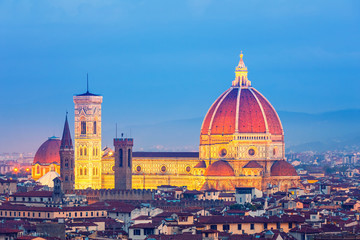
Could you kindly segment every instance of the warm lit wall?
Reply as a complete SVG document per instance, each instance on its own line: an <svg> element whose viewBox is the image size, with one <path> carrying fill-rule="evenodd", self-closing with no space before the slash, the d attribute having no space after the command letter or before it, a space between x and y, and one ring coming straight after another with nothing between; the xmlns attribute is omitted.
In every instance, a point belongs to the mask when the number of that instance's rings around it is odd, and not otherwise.
<svg viewBox="0 0 360 240"><path fill-rule="evenodd" d="M78 96L74 96L75 110L75 189L84 189L89 188L98 189L102 188L101 181L102 177L101 150L101 110L102 96L86 95L80 95ZM82 133L82 122L84 122L86 131Z"/></svg>
<svg viewBox="0 0 360 240"><path fill-rule="evenodd" d="M50 171L56 171L60 176L60 165L53 163L52 164L46 165L44 165L36 164L32 166L32 178L36 181L42 177L43 176Z"/></svg>

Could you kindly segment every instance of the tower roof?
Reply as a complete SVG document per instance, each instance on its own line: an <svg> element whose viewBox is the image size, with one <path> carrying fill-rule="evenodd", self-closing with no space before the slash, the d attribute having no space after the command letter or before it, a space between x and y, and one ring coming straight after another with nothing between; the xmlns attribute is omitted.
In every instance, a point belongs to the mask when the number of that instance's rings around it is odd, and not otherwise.
<svg viewBox="0 0 360 240"><path fill-rule="evenodd" d="M99 96L101 95L94 94L90 92L89 93L89 88L88 73L87 76L87 91L85 93L81 94L77 94L76 96Z"/></svg>
<svg viewBox="0 0 360 240"><path fill-rule="evenodd" d="M71 136L69 127L67 117L67 113L66 115L65 123L64 125L63 136L62 136L60 149L71 149L73 148Z"/></svg>

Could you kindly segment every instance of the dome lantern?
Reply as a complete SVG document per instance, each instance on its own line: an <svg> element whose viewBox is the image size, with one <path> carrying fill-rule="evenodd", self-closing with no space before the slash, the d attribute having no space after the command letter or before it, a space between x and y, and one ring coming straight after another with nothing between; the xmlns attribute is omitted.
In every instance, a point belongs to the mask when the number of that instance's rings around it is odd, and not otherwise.
<svg viewBox="0 0 360 240"><path fill-rule="evenodd" d="M238 65L235 70L235 80L232 82L232 86L235 87L245 87L243 88L251 87L251 81L249 81L247 76L248 72L247 68L243 60L243 54L241 50L239 65L238 63Z"/></svg>

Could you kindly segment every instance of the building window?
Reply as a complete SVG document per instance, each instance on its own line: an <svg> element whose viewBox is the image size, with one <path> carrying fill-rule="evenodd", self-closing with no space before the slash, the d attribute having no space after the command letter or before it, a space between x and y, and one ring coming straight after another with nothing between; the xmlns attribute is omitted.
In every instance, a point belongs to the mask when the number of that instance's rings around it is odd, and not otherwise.
<svg viewBox="0 0 360 240"><path fill-rule="evenodd" d="M242 224L238 224L238 230L241 230L242 228Z"/></svg>
<svg viewBox="0 0 360 240"><path fill-rule="evenodd" d="M134 235L140 235L141 234L140 229L134 229L133 232L134 230Z"/></svg>
<svg viewBox="0 0 360 240"><path fill-rule="evenodd" d="M131 151L132 150L128 149L128 167L131 167Z"/></svg>
<svg viewBox="0 0 360 240"><path fill-rule="evenodd" d="M40 166L38 164L36 167L36 174L40 174Z"/></svg>
<svg viewBox="0 0 360 240"><path fill-rule="evenodd" d="M277 225L277 229L280 229L281 227L280 223L278 221Z"/></svg>
<svg viewBox="0 0 360 240"><path fill-rule="evenodd" d="M250 225L250 230L254 230L254 224L252 222Z"/></svg>
<svg viewBox="0 0 360 240"><path fill-rule="evenodd" d="M84 175L87 175L87 168L85 166L84 171Z"/></svg>
<svg viewBox="0 0 360 240"><path fill-rule="evenodd" d="M83 175L83 172L81 166L79 170L79 175Z"/></svg>
<svg viewBox="0 0 360 240"><path fill-rule="evenodd" d="M224 224L223 226L223 230L226 231L230 230L230 226L228 224Z"/></svg>
<svg viewBox="0 0 360 240"><path fill-rule="evenodd" d="M81 134L86 134L86 122L85 121L81 121Z"/></svg>
<svg viewBox="0 0 360 240"><path fill-rule="evenodd" d="M122 167L123 165L123 151L121 148L119 151L119 167Z"/></svg>
<svg viewBox="0 0 360 240"><path fill-rule="evenodd" d="M264 229L267 229L268 228L268 224L266 223L264 223Z"/></svg>
<svg viewBox="0 0 360 240"><path fill-rule="evenodd" d="M68 180L68 176L65 176L65 180L67 183Z"/></svg>
<svg viewBox="0 0 360 240"><path fill-rule="evenodd" d="M147 235L145 236L149 235L153 235L154 233L154 229L146 228L144 230L144 235Z"/></svg>
<svg viewBox="0 0 360 240"><path fill-rule="evenodd" d="M97 126L96 121L94 121L93 126L93 134L97 134Z"/></svg>
<svg viewBox="0 0 360 240"><path fill-rule="evenodd" d="M81 146L80 148L80 153L79 153L81 157L83 154L83 150Z"/></svg>
<svg viewBox="0 0 360 240"><path fill-rule="evenodd" d="M292 230L293 226L292 222L289 222L288 224L290 230L291 228Z"/></svg>
<svg viewBox="0 0 360 240"><path fill-rule="evenodd" d="M217 225L210 225L210 229L215 230L217 230Z"/></svg>

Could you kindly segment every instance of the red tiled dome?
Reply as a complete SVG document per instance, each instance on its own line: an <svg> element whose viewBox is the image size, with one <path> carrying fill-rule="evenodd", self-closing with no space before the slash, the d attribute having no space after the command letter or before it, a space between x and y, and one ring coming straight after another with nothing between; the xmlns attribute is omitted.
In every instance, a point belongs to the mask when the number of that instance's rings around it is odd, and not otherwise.
<svg viewBox="0 0 360 240"><path fill-rule="evenodd" d="M295 169L291 164L284 160L279 160L281 161L277 161L272 165L271 170L271 176L298 176L298 175Z"/></svg>
<svg viewBox="0 0 360 240"><path fill-rule="evenodd" d="M61 141L57 138L55 137L51 137L40 146L35 155L33 164L39 163L40 165L45 164L55 163L60 164L60 157L59 153Z"/></svg>
<svg viewBox="0 0 360 240"><path fill-rule="evenodd" d="M283 129L280 120L275 110L265 97L252 87L245 88L233 86L223 93L213 104L208 111L204 119L201 130L201 134L207 135L208 133L213 134L234 134L235 132L242 133L264 133L268 132L274 135L283 135Z"/></svg>
<svg viewBox="0 0 360 240"><path fill-rule="evenodd" d="M204 175L207 176L235 176L234 170L233 169L228 162L223 160L219 160L211 164L206 170Z"/></svg>

